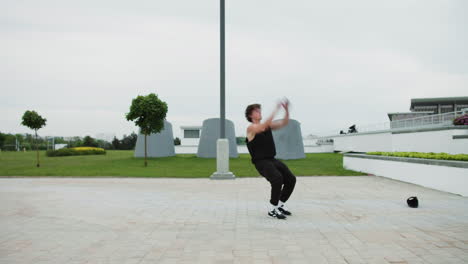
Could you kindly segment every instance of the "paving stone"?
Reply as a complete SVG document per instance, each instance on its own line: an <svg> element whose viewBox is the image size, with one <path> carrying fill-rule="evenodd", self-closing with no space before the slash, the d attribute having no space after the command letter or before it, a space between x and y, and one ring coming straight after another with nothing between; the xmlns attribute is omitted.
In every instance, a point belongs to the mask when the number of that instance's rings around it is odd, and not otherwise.
<svg viewBox="0 0 468 264"><path fill-rule="evenodd" d="M295 191L288 203L293 215L282 221L266 216L270 184L263 178L239 178L233 181L215 181L207 179L94 178L65 177L61 178L0 178L0 264L45 263L107 263L145 264L150 263L243 263L385 263L468 263L468 198L376 176L350 177L298 177ZM408 196L419 196L421 207L413 210L405 205Z"/></svg>

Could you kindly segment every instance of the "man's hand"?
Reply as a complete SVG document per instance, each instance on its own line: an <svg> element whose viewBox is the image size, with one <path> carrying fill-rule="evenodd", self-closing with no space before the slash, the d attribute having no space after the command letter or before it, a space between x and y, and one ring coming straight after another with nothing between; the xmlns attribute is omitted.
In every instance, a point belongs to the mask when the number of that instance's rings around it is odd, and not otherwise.
<svg viewBox="0 0 468 264"><path fill-rule="evenodd" d="M272 130L280 129L281 128L287 125L289 121L289 100L285 98L279 103L285 110L285 116L282 120L274 121L270 126Z"/></svg>
<svg viewBox="0 0 468 264"><path fill-rule="evenodd" d="M283 101L282 103L281 101L277 103L275 111L276 109L276 111L279 110L283 105Z"/></svg>
<svg viewBox="0 0 468 264"><path fill-rule="evenodd" d="M281 103L281 106L287 111L288 111L289 105L289 100L285 98Z"/></svg>

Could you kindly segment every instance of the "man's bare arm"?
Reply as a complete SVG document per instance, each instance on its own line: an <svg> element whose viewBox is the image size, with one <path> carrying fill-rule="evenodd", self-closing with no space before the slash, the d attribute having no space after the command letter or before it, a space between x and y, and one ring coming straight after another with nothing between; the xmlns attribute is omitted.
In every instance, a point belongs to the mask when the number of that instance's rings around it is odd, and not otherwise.
<svg viewBox="0 0 468 264"><path fill-rule="evenodd" d="M285 110L285 115L283 119L281 120L276 121L272 122L270 126L272 130L276 130L281 128L285 126L289 123L289 102L287 102L281 104Z"/></svg>
<svg viewBox="0 0 468 264"><path fill-rule="evenodd" d="M279 109L282 106L279 103L273 112L265 122L258 124L253 124L249 126L247 132L248 134L252 134L254 135L262 132L271 127L271 126L273 122L272 122Z"/></svg>

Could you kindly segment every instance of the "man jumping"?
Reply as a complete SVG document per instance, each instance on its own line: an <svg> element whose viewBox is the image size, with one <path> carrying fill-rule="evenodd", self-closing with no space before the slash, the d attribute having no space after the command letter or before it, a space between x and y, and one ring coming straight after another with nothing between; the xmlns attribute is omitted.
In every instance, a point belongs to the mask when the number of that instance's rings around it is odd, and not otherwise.
<svg viewBox="0 0 468 264"><path fill-rule="evenodd" d="M275 109L269 118L263 123L260 122L262 118L260 104L252 104L246 107L245 115L250 124L247 129L247 137L246 139L247 147L251 156L251 160L258 172L270 182L271 186L271 192L269 216L280 219L286 219L286 215L291 215L285 204L294 190L296 178L285 164L275 158L276 152L275 144L273 139L272 130L280 129L288 124L289 120L289 103L286 99L286 101L278 103ZM278 121L273 121L273 118L282 106L285 111L285 115L283 119Z"/></svg>

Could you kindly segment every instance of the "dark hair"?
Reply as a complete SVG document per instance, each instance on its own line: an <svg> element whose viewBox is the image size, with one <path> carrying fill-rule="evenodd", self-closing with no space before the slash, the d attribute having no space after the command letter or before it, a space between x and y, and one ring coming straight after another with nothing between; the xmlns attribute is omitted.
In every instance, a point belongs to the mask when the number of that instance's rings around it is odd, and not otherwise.
<svg viewBox="0 0 468 264"><path fill-rule="evenodd" d="M261 109L261 105L259 104L250 104L252 105L248 105L245 111L245 116L249 122L252 122L252 120L250 116L252 112L253 111L257 109Z"/></svg>

